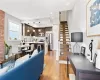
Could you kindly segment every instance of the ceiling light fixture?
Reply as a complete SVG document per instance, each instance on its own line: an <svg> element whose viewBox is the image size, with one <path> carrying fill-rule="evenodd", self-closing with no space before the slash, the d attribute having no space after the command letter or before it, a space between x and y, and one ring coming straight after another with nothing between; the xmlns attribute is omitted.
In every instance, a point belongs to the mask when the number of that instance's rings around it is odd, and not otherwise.
<svg viewBox="0 0 100 80"><path fill-rule="evenodd" d="M67 3L66 6L67 6L71 3Z"/></svg>
<svg viewBox="0 0 100 80"><path fill-rule="evenodd" d="M41 29L37 30L40 32L41 32Z"/></svg>
<svg viewBox="0 0 100 80"><path fill-rule="evenodd" d="M35 22L37 24L40 22Z"/></svg>
<svg viewBox="0 0 100 80"><path fill-rule="evenodd" d="M31 32L30 31L28 26L27 32Z"/></svg>
<svg viewBox="0 0 100 80"><path fill-rule="evenodd" d="M30 32L29 28L27 31L28 32Z"/></svg>
<svg viewBox="0 0 100 80"><path fill-rule="evenodd" d="M35 32L35 30L32 31Z"/></svg>
<svg viewBox="0 0 100 80"><path fill-rule="evenodd" d="M54 13L51 12L50 14L52 15Z"/></svg>

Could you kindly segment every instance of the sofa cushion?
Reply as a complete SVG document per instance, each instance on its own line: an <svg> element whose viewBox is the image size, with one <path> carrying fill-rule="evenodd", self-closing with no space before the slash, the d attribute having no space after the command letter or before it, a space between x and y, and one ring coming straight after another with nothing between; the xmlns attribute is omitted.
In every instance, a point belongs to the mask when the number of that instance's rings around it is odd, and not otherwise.
<svg viewBox="0 0 100 80"><path fill-rule="evenodd" d="M29 59L29 54L26 55L16 60L15 64L15 68L16 67L20 65Z"/></svg>
<svg viewBox="0 0 100 80"><path fill-rule="evenodd" d="M26 61L24 62L26 63L23 63L19 66L13 69L0 77L0 80L38 80L43 70L44 58L44 51L41 52L35 56Z"/></svg>
<svg viewBox="0 0 100 80"><path fill-rule="evenodd" d="M36 49L35 49L31 56L32 57L38 54L38 50Z"/></svg>
<svg viewBox="0 0 100 80"><path fill-rule="evenodd" d="M0 70L0 76L7 72L9 68L8 66L6 67L5 67L1 69Z"/></svg>

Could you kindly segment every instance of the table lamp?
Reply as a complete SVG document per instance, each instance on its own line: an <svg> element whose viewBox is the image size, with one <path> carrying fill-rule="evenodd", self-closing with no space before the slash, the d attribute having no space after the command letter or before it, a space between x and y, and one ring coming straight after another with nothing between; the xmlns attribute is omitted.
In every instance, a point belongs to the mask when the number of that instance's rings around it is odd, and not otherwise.
<svg viewBox="0 0 100 80"><path fill-rule="evenodd" d="M75 32L71 33L71 42L75 42L74 46L73 47L73 53L78 54L80 53L80 45L77 43L82 42L83 42L83 32Z"/></svg>

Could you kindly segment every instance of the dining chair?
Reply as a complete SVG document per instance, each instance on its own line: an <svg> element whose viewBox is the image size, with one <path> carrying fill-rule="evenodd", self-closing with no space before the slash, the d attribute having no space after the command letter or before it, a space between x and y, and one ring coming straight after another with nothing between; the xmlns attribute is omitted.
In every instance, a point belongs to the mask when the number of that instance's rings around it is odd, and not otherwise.
<svg viewBox="0 0 100 80"><path fill-rule="evenodd" d="M29 48L30 47L25 47L21 50L23 51L27 51ZM27 46L29 46L29 44L27 43L24 44Z"/></svg>
<svg viewBox="0 0 100 80"><path fill-rule="evenodd" d="M31 44L31 46L30 50L25 51L26 53L31 55L34 49L34 44Z"/></svg>

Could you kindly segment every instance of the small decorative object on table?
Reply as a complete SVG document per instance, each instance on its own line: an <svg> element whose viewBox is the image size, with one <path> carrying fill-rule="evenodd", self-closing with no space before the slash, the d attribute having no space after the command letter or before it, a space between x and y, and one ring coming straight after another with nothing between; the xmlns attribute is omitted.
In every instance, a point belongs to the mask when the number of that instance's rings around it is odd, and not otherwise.
<svg viewBox="0 0 100 80"><path fill-rule="evenodd" d="M92 55L93 47L93 40L91 40L91 43L89 45L89 49L91 53L91 59L92 61L92 57L93 53Z"/></svg>
<svg viewBox="0 0 100 80"><path fill-rule="evenodd" d="M84 57L85 56L85 52L86 48L82 46L81 49L81 53Z"/></svg>
<svg viewBox="0 0 100 80"><path fill-rule="evenodd" d="M93 60L94 67L95 65L96 67L96 62L97 54L95 53Z"/></svg>
<svg viewBox="0 0 100 80"><path fill-rule="evenodd" d="M8 59L9 52L12 47L12 46L9 45L5 42L4 41L5 47L5 58Z"/></svg>
<svg viewBox="0 0 100 80"><path fill-rule="evenodd" d="M100 69L100 50L97 50L96 54L97 52L97 54L95 67L98 69Z"/></svg>

